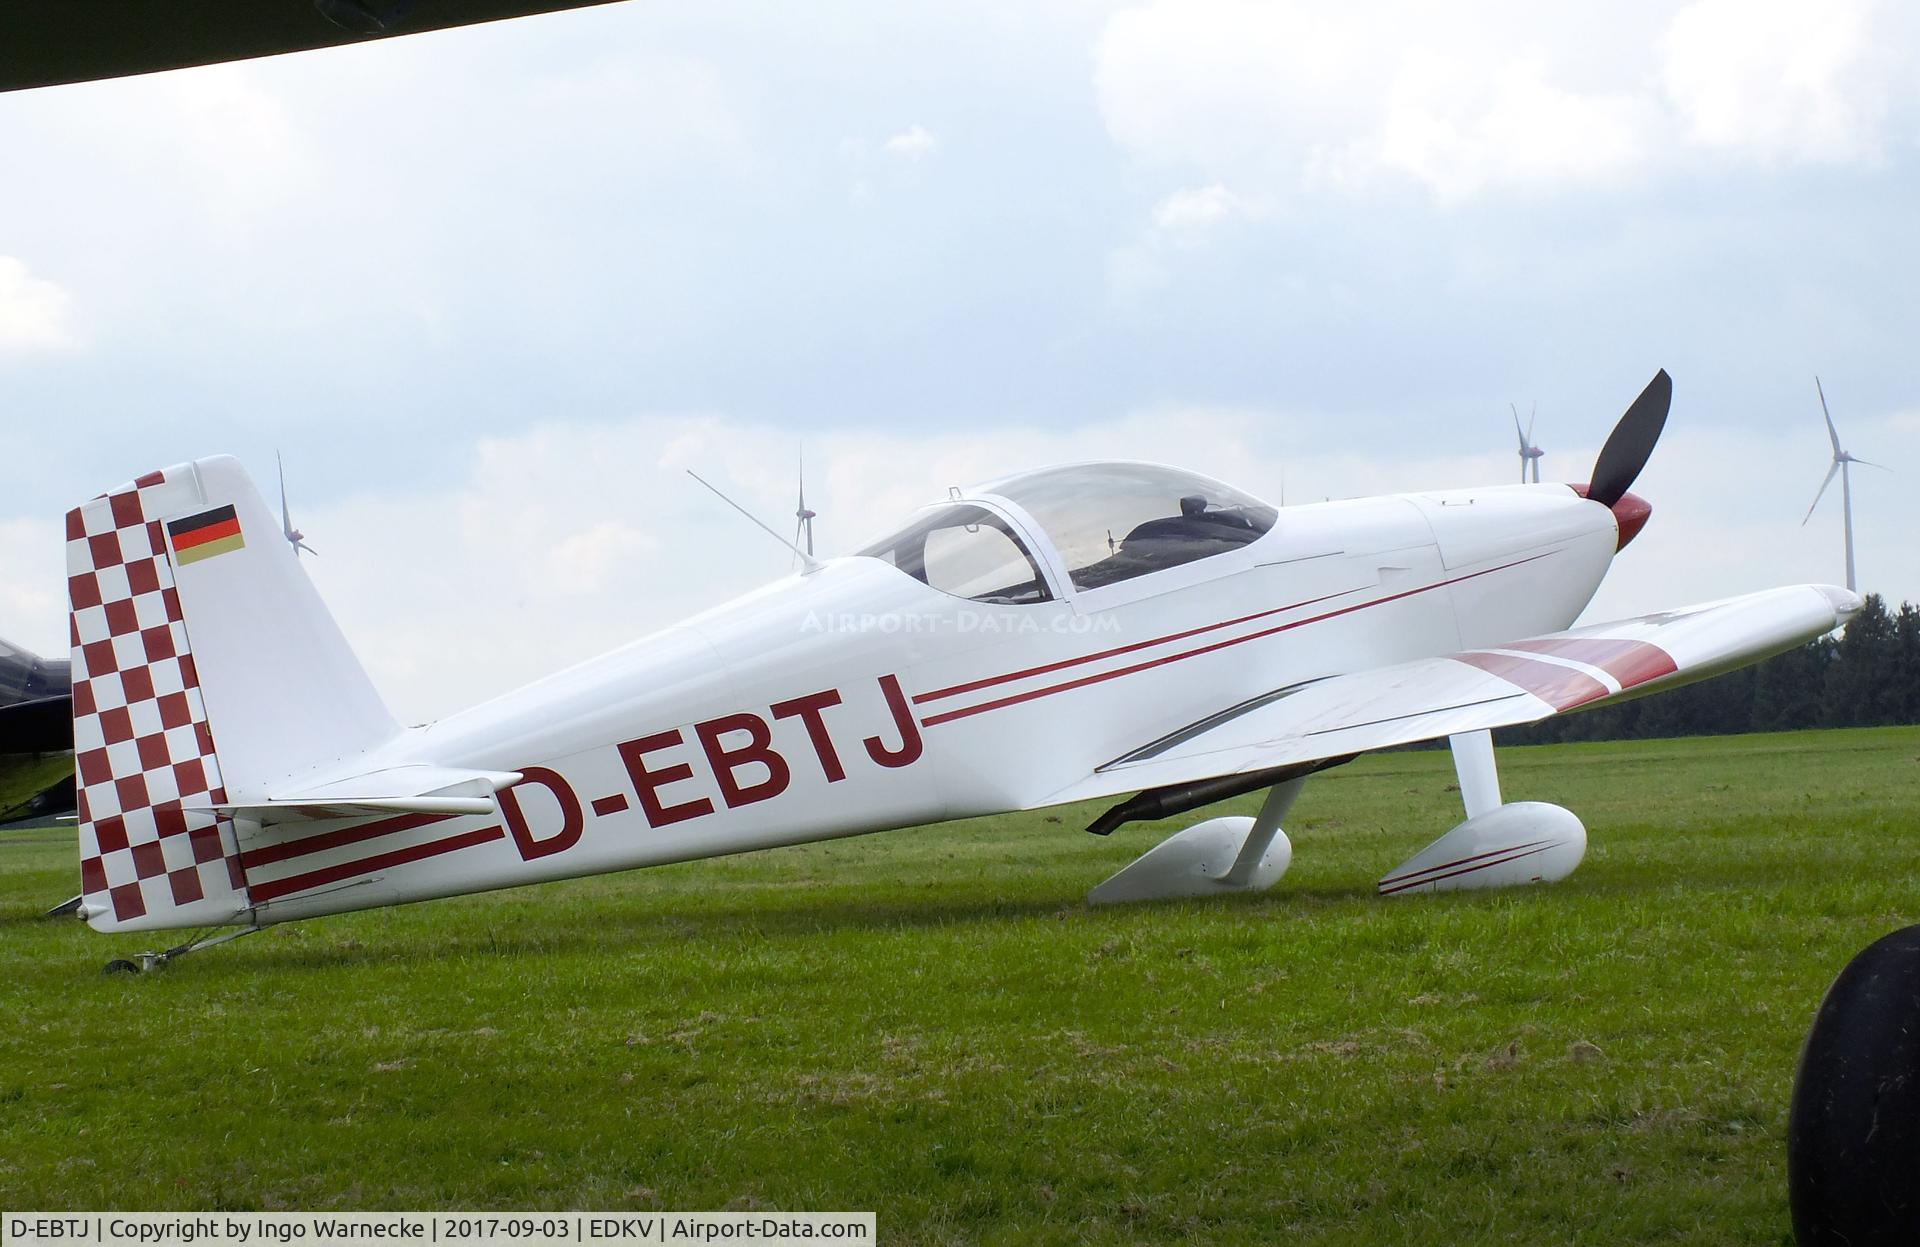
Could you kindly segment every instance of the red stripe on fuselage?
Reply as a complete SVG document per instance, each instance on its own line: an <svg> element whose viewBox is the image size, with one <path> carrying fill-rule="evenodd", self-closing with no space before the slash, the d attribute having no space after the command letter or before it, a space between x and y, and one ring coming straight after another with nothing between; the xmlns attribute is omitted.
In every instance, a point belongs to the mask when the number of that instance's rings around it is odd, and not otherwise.
<svg viewBox="0 0 1920 1247"><path fill-rule="evenodd" d="M261 847L241 854L241 866L250 869L427 825L453 817L444 814L411 814L385 819Z"/></svg>
<svg viewBox="0 0 1920 1247"><path fill-rule="evenodd" d="M917 695L912 700L916 705L1068 668L1157 646L1312 605L1360 591L1356 589L1326 595L1281 607L1205 625L1155 638L996 676L987 677Z"/></svg>
<svg viewBox="0 0 1920 1247"><path fill-rule="evenodd" d="M1609 690L1591 677L1575 669L1517 655L1481 652L1468 652L1451 656L1454 660L1487 672L1521 688L1553 706L1556 711L1563 711L1609 695Z"/></svg>
<svg viewBox="0 0 1920 1247"><path fill-rule="evenodd" d="M249 895L253 901L263 903L297 892L359 876L504 838L504 829L496 825L396 850L351 862L260 884L249 884Z"/></svg>
<svg viewBox="0 0 1920 1247"><path fill-rule="evenodd" d="M1062 692L1088 686L1209 653L1435 590L1528 563L1548 556L1541 554L1492 568L1330 611L1321 614L1124 667L930 716L921 722L924 728Z"/></svg>

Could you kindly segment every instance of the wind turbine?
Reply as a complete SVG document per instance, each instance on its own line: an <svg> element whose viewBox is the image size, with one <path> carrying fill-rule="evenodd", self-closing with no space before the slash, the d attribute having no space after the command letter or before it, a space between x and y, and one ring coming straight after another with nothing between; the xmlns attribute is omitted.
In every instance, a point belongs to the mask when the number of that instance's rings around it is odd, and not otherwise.
<svg viewBox="0 0 1920 1247"><path fill-rule="evenodd" d="M813 521L816 517L817 513L806 506L804 494L804 464L803 455L799 458L798 471L798 497L796 511L796 529L792 544L798 549L803 531L805 538L804 548L806 556L811 560L814 555Z"/></svg>
<svg viewBox="0 0 1920 1247"><path fill-rule="evenodd" d="M1845 541L1846 585L1850 591L1856 588L1853 526L1852 520L1849 464L1857 463L1890 471L1886 466L1859 459L1843 449L1826 404L1823 387L1816 375L1816 386L1832 448L1832 464L1803 522L1804 528L1836 472L1841 476L1843 491L1843 517Z"/></svg>
<svg viewBox="0 0 1920 1247"><path fill-rule="evenodd" d="M283 522L283 534L290 544L294 546L297 555L301 551L318 556L316 552L304 542L304 535L293 527L290 517L284 475L284 466L279 452L276 450L276 464L278 469Z"/></svg>
<svg viewBox="0 0 1920 1247"><path fill-rule="evenodd" d="M1531 441L1537 404L1531 405L1527 424L1524 433L1521 428L1516 405L1510 403L1513 413L1515 426L1518 437L1521 474L1521 483L1527 483L1530 465L1532 483L1540 483L1539 461L1545 452Z"/></svg>

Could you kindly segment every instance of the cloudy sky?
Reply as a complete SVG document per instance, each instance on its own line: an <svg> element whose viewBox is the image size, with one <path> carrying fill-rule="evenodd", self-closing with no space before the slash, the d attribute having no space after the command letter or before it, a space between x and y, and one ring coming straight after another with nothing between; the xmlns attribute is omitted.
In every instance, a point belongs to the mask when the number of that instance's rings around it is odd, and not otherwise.
<svg viewBox="0 0 1920 1247"><path fill-rule="evenodd" d="M1862 588L1920 600L1920 383L1913 366L1920 158L1920 22L1895 4L1712 0L1596 6L1252 3L682 4L635 0L603 8L252 63L0 96L0 399L8 469L0 509L0 635L56 652L65 632L58 517L70 504L150 468L224 450L242 456L270 491L275 449L286 454L296 518L322 556L308 566L401 716L431 717L610 646L786 571L788 556L684 478L692 466L770 516L787 515L801 447L824 546L843 551L946 486L1048 461L1105 456L1162 458L1213 472L1277 503L1508 479L1517 473L1509 404L1536 405L1548 477L1583 481L1611 423L1658 366L1677 379L1670 431L1639 486L1656 516L1596 599L1592 617L1639 612L1782 582L1842 579L1837 496L1800 527L1829 457L1812 381L1821 375L1849 450L1898 470L1855 473Z"/></svg>

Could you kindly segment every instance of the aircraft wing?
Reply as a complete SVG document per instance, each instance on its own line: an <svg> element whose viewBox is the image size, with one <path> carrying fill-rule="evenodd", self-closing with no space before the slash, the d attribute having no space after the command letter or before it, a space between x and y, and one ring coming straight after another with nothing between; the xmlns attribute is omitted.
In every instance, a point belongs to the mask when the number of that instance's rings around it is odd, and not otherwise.
<svg viewBox="0 0 1920 1247"><path fill-rule="evenodd" d="M0 705L0 753L58 753L72 750L72 700L69 694L63 693Z"/></svg>
<svg viewBox="0 0 1920 1247"><path fill-rule="evenodd" d="M105 4L83 0L12 0L0 8L0 91L85 81L285 53L600 4L609 0L171 0Z"/></svg>
<svg viewBox="0 0 1920 1247"><path fill-rule="evenodd" d="M1040 804L1050 805L1309 763L1472 731L1534 722L1554 714L1605 705L1695 682L1795 647L1844 623L1859 607L1859 598L1845 589L1803 584L1630 619L1519 639L1496 646L1326 677L1260 693L1121 756Z"/></svg>

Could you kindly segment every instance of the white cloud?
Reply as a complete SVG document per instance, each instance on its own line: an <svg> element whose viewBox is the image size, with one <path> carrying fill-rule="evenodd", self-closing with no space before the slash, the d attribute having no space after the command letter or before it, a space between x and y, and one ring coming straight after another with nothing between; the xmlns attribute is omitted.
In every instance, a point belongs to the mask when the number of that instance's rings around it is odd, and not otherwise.
<svg viewBox="0 0 1920 1247"><path fill-rule="evenodd" d="M1231 218L1258 215L1254 207L1219 182L1202 188L1179 190L1163 199L1152 213L1154 226L1162 230L1180 232L1204 230Z"/></svg>
<svg viewBox="0 0 1920 1247"><path fill-rule="evenodd" d="M1789 0L1698 0L1676 14L1661 44L1662 79L1692 143L1761 160L1800 160L1838 163L1877 156L1895 76L1914 72L1875 50L1887 32L1875 30L1875 6L1868 0L1838 0L1814 6Z"/></svg>
<svg viewBox="0 0 1920 1247"><path fill-rule="evenodd" d="M62 287L49 280L33 276L24 263L12 257L0 255L0 356L66 348L75 343L71 296Z"/></svg>
<svg viewBox="0 0 1920 1247"><path fill-rule="evenodd" d="M916 124L903 131L893 134L884 141L883 148L888 154L910 160L917 160L931 154L938 147L938 137L923 126Z"/></svg>
<svg viewBox="0 0 1920 1247"><path fill-rule="evenodd" d="M598 164L634 164L653 170L678 165L738 171L750 165L753 153L751 120L737 92L715 64L697 57L624 50L585 67L544 77L519 96L506 102L505 115L496 118L501 128L511 127L520 140L536 134L561 151L591 156Z"/></svg>
<svg viewBox="0 0 1920 1247"><path fill-rule="evenodd" d="M92 136L91 141L117 150L132 170L163 184L178 184L194 197L204 218L228 230L258 223L275 209L315 187L323 177L317 157L289 112L282 94L266 84L272 80L254 66L229 64L203 67L160 76L151 89L139 80L114 81L89 88L118 97L108 106L83 114L92 125L116 127L117 133Z"/></svg>
<svg viewBox="0 0 1920 1247"><path fill-rule="evenodd" d="M47 658L61 658L67 655L66 596L64 524L46 520L21 518L0 520L0 637Z"/></svg>
<svg viewBox="0 0 1920 1247"><path fill-rule="evenodd" d="M1442 201L1461 200L1492 186L1536 187L1595 180L1629 171L1645 159L1652 127L1651 105L1624 95L1573 91L1552 81L1544 58L1530 55L1496 69L1468 60L1418 54L1407 57L1390 91L1377 133L1356 149L1361 157L1412 176Z"/></svg>
<svg viewBox="0 0 1920 1247"><path fill-rule="evenodd" d="M1591 12L1487 0L1443 7L1398 3L1341 9L1294 0L1152 0L1112 15L1095 46L1095 85L1103 117L1113 140L1143 163L1199 170L1210 177L1287 192L1364 188L1405 177L1444 203L1503 188L1537 191L1633 176L1681 162L1694 146L1745 159L1843 161L1873 156L1895 96L1912 102L1914 66L1893 54L1911 19L1862 0L1813 7L1782 0L1703 0L1685 7L1649 2Z"/></svg>

